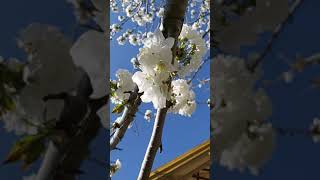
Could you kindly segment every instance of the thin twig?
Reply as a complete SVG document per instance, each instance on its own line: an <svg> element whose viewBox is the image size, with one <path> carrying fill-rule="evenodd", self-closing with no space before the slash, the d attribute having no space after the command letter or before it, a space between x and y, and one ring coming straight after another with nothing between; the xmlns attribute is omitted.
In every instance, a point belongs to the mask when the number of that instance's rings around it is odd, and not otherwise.
<svg viewBox="0 0 320 180"><path fill-rule="evenodd" d="M188 82L189 85L194 79L198 73L202 68L204 64L210 60L210 57L207 58L203 61L202 62L199 67Z"/></svg>
<svg viewBox="0 0 320 180"><path fill-rule="evenodd" d="M296 0L289 10L289 14L288 15L283 22L278 25L275 29L272 34L272 36L269 40L266 47L262 53L258 56L252 64L247 64L247 67L250 72L254 73L256 69L266 56L272 48L272 46L274 42L278 36L283 30L285 26L286 25L287 25L290 19L299 6L301 5L303 1L301 0Z"/></svg>

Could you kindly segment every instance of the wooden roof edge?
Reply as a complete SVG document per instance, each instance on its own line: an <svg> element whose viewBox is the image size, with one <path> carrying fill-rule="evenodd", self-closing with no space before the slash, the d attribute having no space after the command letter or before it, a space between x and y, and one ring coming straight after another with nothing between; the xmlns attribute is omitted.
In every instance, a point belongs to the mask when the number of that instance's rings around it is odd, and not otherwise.
<svg viewBox="0 0 320 180"><path fill-rule="evenodd" d="M202 170L204 170L204 168L209 166L210 167L211 166L211 162L209 162L211 161L207 162L203 164L197 168L192 171L189 172L184 175L181 179L187 179L187 178L192 176L193 174ZM210 172L208 172L208 173L210 177Z"/></svg>
<svg viewBox="0 0 320 180"><path fill-rule="evenodd" d="M207 153L208 155L210 152L210 140L211 139L207 140L201 144L183 154L178 157L177 158L162 166L161 166L152 172L150 176L150 180L156 179L161 177L164 175L168 175L175 171L177 169L191 161L197 158L202 156Z"/></svg>

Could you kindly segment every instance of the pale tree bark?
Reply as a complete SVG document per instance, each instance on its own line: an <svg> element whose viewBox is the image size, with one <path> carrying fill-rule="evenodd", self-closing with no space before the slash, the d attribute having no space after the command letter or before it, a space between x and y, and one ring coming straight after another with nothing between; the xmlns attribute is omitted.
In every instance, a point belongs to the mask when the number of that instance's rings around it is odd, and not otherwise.
<svg viewBox="0 0 320 180"><path fill-rule="evenodd" d="M177 39L181 31L184 22L184 18L188 0L167 0L165 8L164 16L163 21L163 30L162 32L165 37L171 37L175 38L175 43L172 49L173 58L171 63L174 63L177 45ZM150 175L155 157L157 152L161 145L162 141L162 134L166 116L168 109L172 104L168 101L166 108L158 109L152 133L147 150L144 157L137 180L148 180Z"/></svg>
<svg viewBox="0 0 320 180"><path fill-rule="evenodd" d="M122 114L120 121L119 121L117 126L120 126L116 128L115 127L115 131L113 135L110 140L110 151L114 150L120 142L124 136L129 126L132 122L134 119L136 113L137 113L139 105L141 104L140 94L138 92L138 87L136 86L134 91L130 96L127 105L125 105L125 108Z"/></svg>
<svg viewBox="0 0 320 180"><path fill-rule="evenodd" d="M153 130L145 156L143 161L141 167L138 178L136 179L141 180L148 180L150 175L153 163L157 152L161 144L162 134L165 121L166 114L168 109L166 108L162 108L164 109L158 109L157 112L154 125Z"/></svg>
<svg viewBox="0 0 320 180"><path fill-rule="evenodd" d="M58 149L54 144L52 141L50 141L45 155L43 161L43 162L39 170L37 175L36 180L44 180L49 177L56 167L58 163L58 159L61 155L61 153Z"/></svg>

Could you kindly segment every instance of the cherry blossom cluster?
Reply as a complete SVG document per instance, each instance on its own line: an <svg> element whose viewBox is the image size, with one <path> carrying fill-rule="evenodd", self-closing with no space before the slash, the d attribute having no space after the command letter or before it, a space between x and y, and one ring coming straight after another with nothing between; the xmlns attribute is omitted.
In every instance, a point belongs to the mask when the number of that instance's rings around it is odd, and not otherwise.
<svg viewBox="0 0 320 180"><path fill-rule="evenodd" d="M132 75L132 79L130 79L131 74L126 70L119 70L116 74L118 80L111 84L115 84L112 95L112 99L115 104L124 102L129 96L129 92L133 90L135 83L138 87L141 94L142 92L141 101L147 103L152 102L155 109L167 107L167 101L173 101L173 106L170 110L175 113L186 116L191 116L196 106L195 100L195 95L191 88L190 84L185 79L179 79L190 75L198 69L207 50L205 42L199 33L190 26L184 24L181 33L178 39L179 47L178 55L174 60L171 48L174 46L174 39L170 37L165 38L160 30L158 30L153 33L148 33L148 37L143 42L144 46L140 49L136 59L133 60L133 63L139 70ZM169 80L173 80L171 84Z"/></svg>
<svg viewBox="0 0 320 180"><path fill-rule="evenodd" d="M5 127L8 131L12 131L18 134L33 134L37 133L37 129L47 120L57 120L63 106L63 101L50 101L45 104L41 98L51 93L68 92L72 94L84 71L89 75L93 88L92 98L102 97L107 91L107 79L105 76L107 70L106 63L104 59L106 46L104 39L104 34L96 31L89 31L80 36L78 40L73 44L62 35L55 27L39 24L32 24L21 31L18 42L18 46L26 52L27 57L27 61L23 66L22 79L26 85L13 97L15 109L3 115L2 119ZM106 121L108 116L106 108L102 108L98 112L103 125L107 125ZM10 60L10 66L15 67L21 66L21 60ZM46 116L44 118L44 111Z"/></svg>
<svg viewBox="0 0 320 180"><path fill-rule="evenodd" d="M23 67L23 73L21 78L23 79L26 85L14 96L15 109L3 115L3 121L7 130L15 132L17 134L33 134L37 133L37 127L45 121L43 113L46 108L46 119L56 119L63 105L59 102L51 102L45 105L41 98L49 93L69 91L77 85L72 82L76 82L79 76L80 71L76 70L69 53L71 45L55 27L38 24L32 24L21 31L18 42L18 46L24 50L27 55L27 62ZM11 65L23 62L21 60L11 61Z"/></svg>
<svg viewBox="0 0 320 180"><path fill-rule="evenodd" d="M214 115L214 120L212 124L213 134L213 139L215 139L214 151L214 155L221 165L225 166L231 170L236 169L243 171L247 168L254 174L258 174L260 167L266 163L271 157L274 146L274 139L275 133L270 123L266 121L271 114L271 104L269 98L262 89L255 90L254 86L260 75L259 71L253 74L246 69L245 60L232 56L219 55L213 59L213 68L211 74L214 78L211 84L211 89L214 93L212 99L215 105L211 113L211 119Z"/></svg>
<svg viewBox="0 0 320 180"><path fill-rule="evenodd" d="M201 36L201 35L197 30L192 27L185 24L184 24L181 32L179 37L180 43L179 49L181 52L180 57L177 58L180 66L179 68L178 75L183 78L184 77L189 75L193 72L197 71L200 65L207 50L207 48L204 40Z"/></svg>
<svg viewBox="0 0 320 180"><path fill-rule="evenodd" d="M147 23L151 24L154 20L156 16L160 17L163 12L163 8L157 8L154 0L148 1L142 1L137 0L133 1L111 1L110 6L113 13L119 14L118 19L119 23L110 25L110 34L112 38L116 33L121 31L123 26L127 21L132 20L130 21L140 27L146 26ZM124 44L127 39L133 45L141 45L141 39L146 37L142 37L143 32L133 30L129 29L117 38L119 44ZM121 3L121 5L118 4Z"/></svg>
<svg viewBox="0 0 320 180"><path fill-rule="evenodd" d="M110 8L114 14L118 16L118 22L110 25L110 36L112 40L119 32L119 34L116 39L120 45L124 45L128 41L131 45L138 46L143 45L143 41L147 38L147 33L151 32L151 28L155 22L161 22L164 12L163 3L154 1L156 0L144 1L139 0L129 1L125 1L112 0L110 3ZM187 16L186 23L190 24L192 28L199 31L202 35L206 34L210 37L210 33L208 33L210 26L210 19L209 15L210 9L210 4L209 0L191 0L190 5L187 10ZM134 25L131 25L136 28L131 29L123 27L130 22ZM208 37L206 43L209 48L210 43Z"/></svg>
<svg viewBox="0 0 320 180"><path fill-rule="evenodd" d="M188 13L190 13L191 20L194 20L192 26L195 29L199 29L201 33L204 33L204 29L203 31L202 29L204 25L206 27L206 31L209 30L210 26L210 20L209 16L210 8L210 0L196 1L198 0L192 0L190 4L190 6L188 6ZM200 5L196 5L199 3L200 1Z"/></svg>
<svg viewBox="0 0 320 180"><path fill-rule="evenodd" d="M160 30L159 30L154 33L154 35L146 41L143 48L141 48L137 58L139 63L139 69L142 71L137 71L132 78L133 82L136 83L139 88L139 92L143 92L141 98L143 102L152 102L155 109L162 108L166 107L166 102L169 97L168 90L168 80L170 76L170 73L176 69L172 63L172 54L171 49L174 43L174 39L170 37L165 39Z"/></svg>
<svg viewBox="0 0 320 180"><path fill-rule="evenodd" d="M196 105L195 98L195 94L194 92L190 90L190 87L186 80L182 79L180 79L172 81L172 99L174 99L174 106L169 110L175 113L179 113L180 115L189 116L195 111Z"/></svg>
<svg viewBox="0 0 320 180"><path fill-rule="evenodd" d="M117 81L111 81L111 86L113 93L111 97L111 101L115 104L120 104L124 102L125 100L129 98L130 94L130 92L132 92L135 86L135 85L132 80L132 73L125 69L119 69L116 73Z"/></svg>

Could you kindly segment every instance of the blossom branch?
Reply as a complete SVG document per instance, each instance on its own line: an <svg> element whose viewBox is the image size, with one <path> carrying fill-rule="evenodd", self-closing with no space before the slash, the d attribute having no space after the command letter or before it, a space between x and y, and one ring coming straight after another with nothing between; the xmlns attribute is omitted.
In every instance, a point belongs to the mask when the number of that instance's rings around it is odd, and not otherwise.
<svg viewBox="0 0 320 180"><path fill-rule="evenodd" d="M162 109L158 109L155 121L151 138L142 164L138 178L138 180L145 180L149 179L149 175L150 175L153 163L157 152L159 148L160 148L164 124L165 123L166 115L168 108L164 108Z"/></svg>
<svg viewBox="0 0 320 180"><path fill-rule="evenodd" d="M206 38L205 37L210 34L211 30L209 28L202 36L202 38Z"/></svg>
<svg viewBox="0 0 320 180"><path fill-rule="evenodd" d="M177 0L167 0L165 8L164 16L163 21L163 32L164 37L172 37L176 40L172 48L172 52L173 56L172 60L172 64L174 64L174 60L176 52L177 46L177 39L181 31L184 20L184 17L188 1L186 0L181 1ZM153 129L152 135L150 139L149 144L142 163L140 170L139 175L137 179L140 180L145 180L149 179L149 178L155 157L158 150L161 146L163 129L168 108L172 105L168 101L165 108L159 109L158 108L155 123Z"/></svg>
<svg viewBox="0 0 320 180"><path fill-rule="evenodd" d="M138 110L138 108L141 103L140 95L138 93L138 87L135 87L135 88L134 92L130 95L128 103L125 108L120 120L118 123L119 128L116 128L116 129L111 139L110 140L110 151L114 150L120 142L124 136L129 126L134 119L135 115Z"/></svg>
<svg viewBox="0 0 320 180"><path fill-rule="evenodd" d="M288 15L284 20L283 22L278 25L275 29L272 34L272 36L269 40L266 47L262 53L256 58L252 64L247 64L248 68L249 71L253 73L269 52L272 48L272 46L274 42L278 36L283 30L285 25L287 25L290 19L299 6L302 4L302 0L296 0L291 7L289 11Z"/></svg>
<svg viewBox="0 0 320 180"><path fill-rule="evenodd" d="M100 119L96 112L103 106L107 103L108 96L98 100L94 100L91 104L91 112L88 118L84 119L84 121L80 123L80 128L76 134L66 146L65 153L63 157L60 161L56 170L54 174L54 179L65 180L70 180L75 179L76 172L79 171L82 161L88 157L90 153L89 147L90 143L97 135L101 126ZM101 101L105 102L102 105ZM83 147L85 148L78 148Z"/></svg>
<svg viewBox="0 0 320 180"><path fill-rule="evenodd" d="M118 24L119 28L122 29L122 28L134 15L138 13L139 10L143 4L143 0L142 2L140 2L137 6L133 8L133 11L136 11L131 15L133 16L126 16L125 19ZM111 35L111 39L115 36L117 32L115 32L115 33ZM111 32L113 32L111 28L110 31Z"/></svg>
<svg viewBox="0 0 320 180"><path fill-rule="evenodd" d="M207 58L203 61L202 61L200 66L199 67L195 72L191 78L188 82L189 85L194 79L198 73L202 68L205 63L211 60L209 56L208 58Z"/></svg>
<svg viewBox="0 0 320 180"><path fill-rule="evenodd" d="M80 126L76 133L73 137L69 138L66 137L65 134L61 134L57 135L58 136L52 139L62 139L63 142L58 142L50 141L44 158L41 166L38 172L36 180L45 180L52 179L67 180L71 180L75 179L76 172L79 169L82 162L87 156L89 153L89 145L91 141L95 138L101 126L100 120L96 113L97 111L108 103L109 94L98 99L90 99L89 103L91 111L88 117L80 122ZM85 148L78 148L83 147Z"/></svg>

